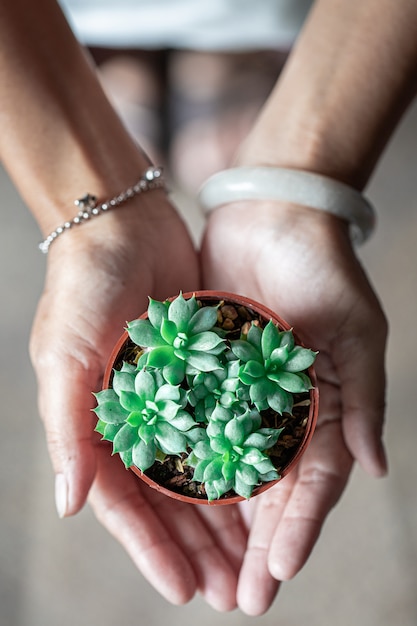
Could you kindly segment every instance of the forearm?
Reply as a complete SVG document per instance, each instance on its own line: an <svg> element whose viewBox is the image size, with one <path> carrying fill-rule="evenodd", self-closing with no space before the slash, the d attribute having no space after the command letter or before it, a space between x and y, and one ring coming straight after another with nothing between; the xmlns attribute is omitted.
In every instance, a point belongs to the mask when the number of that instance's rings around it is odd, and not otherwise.
<svg viewBox="0 0 417 626"><path fill-rule="evenodd" d="M136 181L149 162L138 149L125 130L106 98L95 75L94 69L73 35L54 0L44 0L34 3L29 0L16 0L0 4L0 157L44 233L48 232L74 214L73 200L89 191L104 199L113 196Z"/></svg>
<svg viewBox="0 0 417 626"><path fill-rule="evenodd" d="M386 143L405 109L414 95L417 82L417 5L414 0L365 0L361 2L345 0L318 0L302 32L283 73L237 158L239 164L247 164L284 166L315 171L335 178L361 188L365 185Z"/></svg>

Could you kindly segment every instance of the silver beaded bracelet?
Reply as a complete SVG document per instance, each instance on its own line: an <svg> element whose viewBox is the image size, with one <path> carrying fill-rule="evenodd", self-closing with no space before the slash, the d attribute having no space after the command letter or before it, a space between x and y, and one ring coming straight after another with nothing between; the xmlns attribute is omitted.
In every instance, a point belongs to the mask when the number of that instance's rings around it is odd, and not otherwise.
<svg viewBox="0 0 417 626"><path fill-rule="evenodd" d="M152 166L147 169L136 184L122 192L110 200L97 204L97 198L93 195L89 193L74 202L79 209L78 214L71 220L64 223L53 231L38 245L42 253L47 254L51 245L61 234L75 226L80 225L93 218L109 210L117 207L136 196L150 190L163 187L164 183L162 168Z"/></svg>
<svg viewBox="0 0 417 626"><path fill-rule="evenodd" d="M203 209L208 213L221 205L237 201L266 199L284 201L328 212L347 221L350 227L351 240L357 244L363 243L371 234L375 226L375 212L368 200L357 190L343 183L325 176L305 171L274 167L239 167L222 171L210 177L199 190L199 201Z"/></svg>

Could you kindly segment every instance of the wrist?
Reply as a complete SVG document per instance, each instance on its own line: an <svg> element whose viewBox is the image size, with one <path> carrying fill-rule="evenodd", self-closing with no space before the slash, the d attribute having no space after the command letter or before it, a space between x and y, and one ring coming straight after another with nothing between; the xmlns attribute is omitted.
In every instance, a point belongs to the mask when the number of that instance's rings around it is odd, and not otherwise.
<svg viewBox="0 0 417 626"><path fill-rule="evenodd" d="M77 132L72 133L69 128L65 129L67 149L65 158L59 158L54 162L48 155L48 145L43 146L44 153L37 160L29 149L17 163L14 159L9 172L26 204L34 216L44 237L60 225L73 219L78 212L75 202L87 194L95 196L99 202L105 202L135 184L150 165L150 161L134 144L124 129L118 127L119 120L114 120L115 124L107 133L103 129L98 137L94 140Z"/></svg>
<svg viewBox="0 0 417 626"><path fill-rule="evenodd" d="M333 119L334 115L332 111L321 111L315 114L307 97L294 97L296 104L292 107L287 107L286 96L266 106L247 137L240 147L235 159L235 166L257 166L280 167L316 173L346 184L361 191L366 185L374 164L374 158L367 150L363 136L357 140L352 136L344 136L343 129L338 128Z"/></svg>
<svg viewBox="0 0 417 626"><path fill-rule="evenodd" d="M55 240L48 254L48 260L53 260L67 256L77 259L87 254L94 262L94 258L101 263L110 263L109 268L111 274L111 265L116 257L120 262L124 262L132 256L146 255L149 251L148 243L157 240L162 232L176 231L177 223L182 224L177 212L171 203L164 189L160 188L133 198L119 207L105 212L97 219L88 220L79 227L72 228L66 233Z"/></svg>
<svg viewBox="0 0 417 626"><path fill-rule="evenodd" d="M39 245L41 252L45 254L48 253L50 246L61 236L73 228L81 226L97 217L104 215L117 209L141 195L150 191L163 188L164 182L161 168L151 166L146 169L142 174L139 180L116 195L106 200L100 200L93 194L88 193L84 196L74 202L79 210L75 216L61 223L53 230L48 235Z"/></svg>
<svg viewBox="0 0 417 626"><path fill-rule="evenodd" d="M316 260L324 254L336 259L340 257L351 258L355 256L346 221L327 213L311 210L305 207L278 201L263 200L256 202L236 202L224 205L210 215L207 226L205 240L210 239L214 249L218 249L220 240L227 247L227 243L223 236L225 232L234 232L232 239L238 246L245 259L245 267L250 268L258 263L260 251L267 256L276 254L277 245L282 250L287 249L291 257L298 256L300 263L308 263L307 259L311 258ZM285 273L292 270L285 253L281 258L279 273Z"/></svg>

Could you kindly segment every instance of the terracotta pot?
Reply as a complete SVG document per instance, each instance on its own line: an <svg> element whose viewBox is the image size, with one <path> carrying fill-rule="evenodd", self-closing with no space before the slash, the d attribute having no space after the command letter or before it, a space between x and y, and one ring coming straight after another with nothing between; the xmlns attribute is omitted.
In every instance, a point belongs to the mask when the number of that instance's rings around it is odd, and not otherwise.
<svg viewBox="0 0 417 626"><path fill-rule="evenodd" d="M288 463L280 471L280 480L265 482L254 489L251 498L262 493L284 478L296 466L311 440L317 423L319 404L319 395L317 387L317 377L313 366L308 369L308 374L313 386L309 393L310 397L309 413L304 435L296 451ZM188 299L195 295L198 300L221 301L232 304L245 307L256 312L260 316L264 317L266 322L272 319L280 330L291 330L291 326L266 306L246 297L230 293L217 291L197 291L183 294L184 299ZM188 496L171 490L157 483L134 465L129 468L149 486L170 497L187 503L207 505L211 506L233 504L244 501L244 498L238 495L230 497L224 496L217 500L210 501L201 498ZM125 331L115 345L109 358L105 371L102 388L106 389L111 387L113 369L116 363L121 360L124 352L130 341L127 331ZM293 333L297 345L303 345L294 332ZM147 312L144 312L138 319L147 319ZM167 300L175 300L176 295Z"/></svg>

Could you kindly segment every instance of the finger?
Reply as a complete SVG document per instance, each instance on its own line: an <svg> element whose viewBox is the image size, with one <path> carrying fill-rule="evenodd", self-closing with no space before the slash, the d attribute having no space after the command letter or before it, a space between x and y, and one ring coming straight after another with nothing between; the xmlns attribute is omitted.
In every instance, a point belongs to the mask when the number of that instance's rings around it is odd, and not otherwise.
<svg viewBox="0 0 417 626"><path fill-rule="evenodd" d="M271 574L269 567L269 555L271 546L285 510L297 483L298 477L298 471L296 467L285 479L259 497L255 498L246 505L246 509L254 509L249 517L251 530L246 554L239 580L238 593L238 603L240 608L249 615L259 615L265 612L271 605L279 588L279 583ZM329 360L324 352L321 352L317 371L320 375L320 421L323 423L330 420L334 421L334 416L340 414L339 389L337 385L327 383L322 379L322 375L328 375L331 370L328 365ZM257 585L252 584L256 579Z"/></svg>
<svg viewBox="0 0 417 626"><path fill-rule="evenodd" d="M204 521L216 543L237 577L241 568L246 549L248 534L248 530L238 507L234 505L228 505L226 506L201 506L198 510L200 516Z"/></svg>
<svg viewBox="0 0 417 626"><path fill-rule="evenodd" d="M223 507L213 507L211 511L202 513L202 509L209 508L203 505L186 504L166 497L149 488L148 498L161 519L169 520L169 532L177 544L181 546L191 565L195 574L198 589L209 605L221 612L233 610L236 606L236 598L237 576L233 566L223 548L223 544L218 542L220 532L222 527L229 533L233 527L237 534L232 538L238 542L237 553L241 552L246 538L241 528L238 520L232 521L227 531L228 521L224 512L220 511ZM206 522L210 517L210 523Z"/></svg>
<svg viewBox="0 0 417 626"><path fill-rule="evenodd" d="M91 391L98 386L92 367L89 371L63 350L59 353L53 352L37 356L34 360L39 386L39 407L46 433L48 448L56 477L56 502L58 513L61 517L77 513L84 504L96 472L96 454L92 436L95 420L90 410L95 405Z"/></svg>
<svg viewBox="0 0 417 626"><path fill-rule="evenodd" d="M340 380L343 406L343 430L347 446L366 472L376 477L385 475L388 467L382 439L385 407L385 375L384 360L387 330L383 316L375 313L369 324L361 324L361 330L350 328L344 330L344 337L340 337L337 345L334 349L334 358Z"/></svg>
<svg viewBox="0 0 417 626"><path fill-rule="evenodd" d="M170 531L176 515L168 508L155 511L146 497L152 490L138 480L132 472L126 470L118 457L111 457L110 447L101 443L97 450L98 469L95 481L89 495L89 501L97 518L108 531L120 542L139 570L152 586L169 602L178 605L188 602L196 592L197 580L187 552L181 544L176 541ZM189 523L185 519L184 524L189 528Z"/></svg>
<svg viewBox="0 0 417 626"><path fill-rule="evenodd" d="M268 562L270 572L277 580L289 580L304 566L317 540L326 517L341 495L347 482L352 466L352 458L345 445L340 420L330 422L325 422L317 428L311 444L300 463L296 482L275 531L270 548Z"/></svg>
<svg viewBox="0 0 417 626"><path fill-rule="evenodd" d="M258 616L266 612L271 605L279 588L279 583L271 574L268 567L268 558L271 542L293 488L296 478L296 470L284 480L254 499L254 506L255 510L253 515L247 549L239 578L237 597L239 608L245 613L252 616Z"/></svg>

